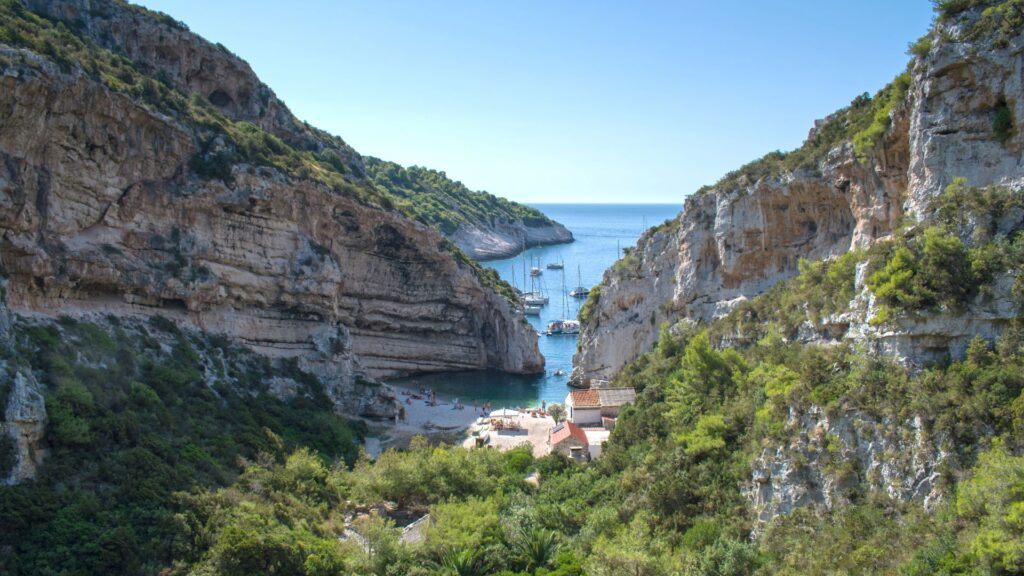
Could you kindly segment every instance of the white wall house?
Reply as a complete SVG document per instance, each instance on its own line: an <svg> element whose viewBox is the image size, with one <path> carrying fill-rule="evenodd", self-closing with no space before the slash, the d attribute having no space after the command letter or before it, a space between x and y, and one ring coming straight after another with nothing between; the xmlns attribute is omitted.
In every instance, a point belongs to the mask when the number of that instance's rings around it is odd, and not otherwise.
<svg viewBox="0 0 1024 576"><path fill-rule="evenodd" d="M594 425L598 426L602 425L602 417L616 418L622 406L633 403L636 397L635 388L592 388L580 390L572 390L566 398L565 403L567 410L567 419L577 425L583 426Z"/></svg>

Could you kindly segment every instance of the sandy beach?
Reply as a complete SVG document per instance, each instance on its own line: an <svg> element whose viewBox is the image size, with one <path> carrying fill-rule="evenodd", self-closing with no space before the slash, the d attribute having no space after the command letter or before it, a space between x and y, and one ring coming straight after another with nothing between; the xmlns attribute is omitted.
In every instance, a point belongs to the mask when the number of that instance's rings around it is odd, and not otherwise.
<svg viewBox="0 0 1024 576"><path fill-rule="evenodd" d="M479 403L474 407L473 401L467 404L463 401L463 409L455 409L455 398L442 394L436 394L436 405L429 405L426 398L417 387L391 384L405 412L405 418L395 422L371 424L371 434L374 438L374 449L385 449L389 447L404 447L415 435L424 435L472 447L474 440L465 438L467 430L485 415ZM522 430L491 433L491 446L498 449L507 450L526 442L533 444L535 456L547 454L547 436L553 424L551 417L533 417L524 412L517 420Z"/></svg>

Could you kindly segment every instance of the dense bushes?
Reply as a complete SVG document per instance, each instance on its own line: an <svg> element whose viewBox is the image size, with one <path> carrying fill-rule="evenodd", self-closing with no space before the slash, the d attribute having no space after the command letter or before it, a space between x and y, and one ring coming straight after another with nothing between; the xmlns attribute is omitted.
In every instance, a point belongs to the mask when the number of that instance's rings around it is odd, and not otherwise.
<svg viewBox="0 0 1024 576"><path fill-rule="evenodd" d="M319 382L305 380L304 395L286 403L269 396L265 383L273 376L292 376L290 367L274 368L250 352L210 340L194 340L164 321L129 329L116 324L106 327L65 319L58 325L22 325L16 333L16 348L9 360L34 369L45 388L49 421L45 440L49 453L34 482L0 489L0 549L0 571L15 574L78 573L153 573L172 562L178 553L176 516L183 508L175 493L224 484L233 481L240 459L255 459L261 453L277 459L298 446L314 446L325 458L355 461L358 429L333 415ZM208 383L195 346L207 347L209 353L225 358L224 372Z"/></svg>
<svg viewBox="0 0 1024 576"><path fill-rule="evenodd" d="M938 223L903 233L898 233L892 241L878 244L872 248L867 285L881 303L873 323L881 323L891 319L900 312L925 310L934 308L961 309L979 294L988 295L994 282L1002 272L1019 269L1024 262L1024 235L1020 234L1019 222L1003 218L1024 206L1024 195L1008 189L996 187L980 188L968 186L963 178L956 178L930 206Z"/></svg>
<svg viewBox="0 0 1024 576"><path fill-rule="evenodd" d="M426 224L436 227L446 234L451 234L464 225L472 224L489 226L500 220L511 221L522 220L528 226L539 226L552 222L538 210L480 191L472 191L460 182L452 180L443 172L417 166L403 167L395 163L371 157L364 158L368 178L373 182L381 194L390 195L397 206L409 215Z"/></svg>

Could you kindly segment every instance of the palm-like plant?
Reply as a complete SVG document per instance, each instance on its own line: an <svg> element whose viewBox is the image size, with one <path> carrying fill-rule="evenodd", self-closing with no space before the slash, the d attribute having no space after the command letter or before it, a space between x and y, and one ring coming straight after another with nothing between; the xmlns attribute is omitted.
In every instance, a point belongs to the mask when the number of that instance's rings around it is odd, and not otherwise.
<svg viewBox="0 0 1024 576"><path fill-rule="evenodd" d="M451 550L444 553L438 561L434 563L438 576L485 576L488 571L487 563L482 557L478 551L470 549L457 550Z"/></svg>
<svg viewBox="0 0 1024 576"><path fill-rule="evenodd" d="M513 545L513 549L525 571L533 571L540 568L548 567L554 561L560 546L557 533L539 528L534 528L519 535Z"/></svg>

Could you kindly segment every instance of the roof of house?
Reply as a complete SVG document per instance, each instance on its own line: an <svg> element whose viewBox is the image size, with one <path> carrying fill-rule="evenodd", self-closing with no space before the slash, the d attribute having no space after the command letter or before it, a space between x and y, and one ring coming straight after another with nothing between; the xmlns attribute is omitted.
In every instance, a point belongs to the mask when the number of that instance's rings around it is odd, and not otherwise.
<svg viewBox="0 0 1024 576"><path fill-rule="evenodd" d="M590 389L572 390L569 396L569 400L574 408L580 408L617 407L635 402L636 398L636 393L634 388L604 388L596 389L592 388Z"/></svg>
<svg viewBox="0 0 1024 576"><path fill-rule="evenodd" d="M621 406L635 402L636 398L636 393L634 388L609 388L597 390L600 400L601 407L610 407Z"/></svg>
<svg viewBox="0 0 1024 576"><path fill-rule="evenodd" d="M552 446L556 445L570 437L574 437L585 445L589 444L586 434L582 428L569 421L563 421L557 425L551 430L550 437L550 442Z"/></svg>
<svg viewBox="0 0 1024 576"><path fill-rule="evenodd" d="M572 405L577 408L598 407L602 406L598 390L592 389L580 389L570 391L570 397Z"/></svg>

